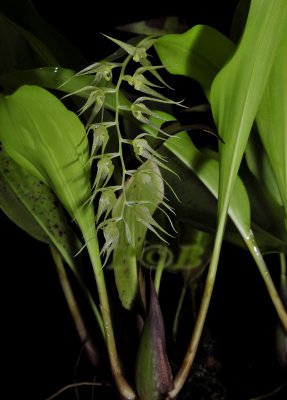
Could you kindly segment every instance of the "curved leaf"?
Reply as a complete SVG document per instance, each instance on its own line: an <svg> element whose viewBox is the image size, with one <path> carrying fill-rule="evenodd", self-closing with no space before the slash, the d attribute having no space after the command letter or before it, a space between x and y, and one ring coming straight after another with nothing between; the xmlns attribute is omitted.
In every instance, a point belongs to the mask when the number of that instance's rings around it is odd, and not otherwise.
<svg viewBox="0 0 287 400"><path fill-rule="evenodd" d="M198 81L204 90L207 97L209 97L210 88L213 80L216 75L232 54L234 50L234 44L226 37L214 28L203 25L197 25L182 34L171 34L160 37L157 41L154 46L163 64L168 71L173 74L187 76Z"/></svg>
<svg viewBox="0 0 287 400"><path fill-rule="evenodd" d="M72 230L62 207L55 195L48 187L32 175L22 168L9 157L2 148L0 151L0 207L12 221L36 239L49 244L53 243L70 267L75 268L78 259L74 257L81 247L81 243Z"/></svg>
<svg viewBox="0 0 287 400"><path fill-rule="evenodd" d="M73 218L79 219L84 218L86 224L93 219L94 214L91 206L83 207L91 195L90 188L90 175L88 165L89 156L87 136L84 127L75 114L71 112L54 96L46 90L36 86L29 86L25 85L9 96L0 96L0 118L1 124L0 137L8 154L21 165L42 181L52 188L62 203Z"/></svg>
<svg viewBox="0 0 287 400"><path fill-rule="evenodd" d="M275 1L265 0L252 0L250 10L242 39L235 54L229 62L216 77L212 85L210 100L215 121L220 135L226 144L219 143L220 167L220 176L218 213L220 229L223 230L233 187L256 113L258 109L278 47L286 31L287 5L284 0Z"/></svg>

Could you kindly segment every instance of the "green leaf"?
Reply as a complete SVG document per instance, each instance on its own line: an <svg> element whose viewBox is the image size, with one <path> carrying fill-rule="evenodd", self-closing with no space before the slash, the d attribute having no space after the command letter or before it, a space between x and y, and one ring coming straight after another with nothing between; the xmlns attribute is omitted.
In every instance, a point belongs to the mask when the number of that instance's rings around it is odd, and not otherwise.
<svg viewBox="0 0 287 400"><path fill-rule="evenodd" d="M36 86L29 86L25 85L9 96L0 96L0 118L1 124L0 137L8 154L17 162L53 189L64 206L73 218L79 223L91 224L87 221L93 221L93 211L91 205L83 206L91 196L90 187L90 181L88 141L84 127L76 115L67 109L56 97L46 90Z"/></svg>
<svg viewBox="0 0 287 400"><path fill-rule="evenodd" d="M182 34L171 34L160 37L157 41L154 46L163 64L168 71L173 74L187 76L198 81L204 90L207 97L209 98L210 87L215 76L232 54L234 50L234 45L231 41L218 31L208 26L202 25L197 25Z"/></svg>
<svg viewBox="0 0 287 400"><path fill-rule="evenodd" d="M280 195L281 201L280 203L284 205L286 226L287 228L287 117L286 113L287 107L287 41L285 37L277 51L273 65L263 97L261 101L258 113L256 117L256 123L275 178ZM270 185L269 181L265 181L266 186ZM272 185L269 191L273 191ZM286 33L287 36L287 28Z"/></svg>
<svg viewBox="0 0 287 400"><path fill-rule="evenodd" d="M208 158L205 154L200 152L194 145L187 134L183 132L168 140L164 146L174 154L183 163L196 174L196 175L216 199L218 195L218 187L219 165L217 160ZM235 187L231 202L230 201L229 215L232 220L241 234L245 236L249 234L250 230L250 209L248 196L241 180L237 178ZM193 196L197 195L190 193L191 201Z"/></svg>
<svg viewBox="0 0 287 400"><path fill-rule="evenodd" d="M126 183L125 194L120 196L113 210L113 218L123 218L118 224L119 228L119 241L113 253L113 266L118 293L123 306L128 309L132 308L138 294L138 280L137 259L140 254L148 228L154 232L160 227L151 225L150 218L140 221L142 217L141 212L144 209L147 214L151 217L159 204L163 201L164 186L160 171L156 164L152 161L148 161L142 165Z"/></svg>
<svg viewBox="0 0 287 400"><path fill-rule="evenodd" d="M164 147L173 153L179 161L174 160L161 149L161 153L169 158L169 165L177 171L182 181L178 181L173 175L164 176L171 185L183 203L183 208L180 204L174 206L177 217L184 221L192 220L196 228L214 232L216 224L216 200L218 196L219 163L216 159L212 159L208 156L196 148L186 132L182 132L169 139L165 142ZM237 176L235 180L235 187L231 197L228 214L241 236L242 240L238 238L236 232L230 224L227 225L226 238L236 245L242 246L244 241L248 247L253 247L252 240L250 214L250 204L246 189L241 179ZM276 223L275 227L279 226L278 231L273 232L272 229L264 231L264 219L261 227L261 220L257 220L253 231L261 233L259 238L260 249L264 252L277 250L281 251L286 248L285 240L286 236L282 230L282 223ZM276 221L280 218L281 212L275 208L276 204L270 199L266 199L273 207L276 212ZM257 199L256 186L249 185L249 188L255 192L251 197ZM187 169L183 168L184 165L193 172L189 173ZM208 191L201 186L199 182L202 182ZM169 120L174 120L171 116ZM187 184L189 189L185 189ZM168 118L167 114L164 115Z"/></svg>
<svg viewBox="0 0 287 400"><path fill-rule="evenodd" d="M151 280L150 289L150 298L149 311L145 321L138 351L136 363L136 387L141 400L161 400L168 392L172 387L172 375L166 351L164 325L161 311L156 292L152 281Z"/></svg>
<svg viewBox="0 0 287 400"><path fill-rule="evenodd" d="M53 243L69 266L75 269L78 259L74 257L81 247L81 243L73 232L62 207L55 195L48 187L32 175L22 168L1 149L0 154L0 207L11 220L30 235L38 240L49 244Z"/></svg>
<svg viewBox="0 0 287 400"><path fill-rule="evenodd" d="M38 240L48 244L53 244L73 272L83 291L99 324L100 329L103 331L102 320L98 309L93 299L82 278L80 269L81 263L81 259L79 256L75 257L81 247L81 243L72 229L71 225L63 208L52 190L40 180L23 168L7 155L1 143L0 160L0 207L10 219L22 229Z"/></svg>
<svg viewBox="0 0 287 400"><path fill-rule="evenodd" d="M224 229L225 220L232 192L238 171L256 113L279 45L286 31L287 3L283 0L276 1L264 0L252 0L251 6L243 36L236 52L229 62L216 77L212 85L210 98L214 117L219 133L226 144L219 143L220 167L219 201L218 208L220 231Z"/></svg>

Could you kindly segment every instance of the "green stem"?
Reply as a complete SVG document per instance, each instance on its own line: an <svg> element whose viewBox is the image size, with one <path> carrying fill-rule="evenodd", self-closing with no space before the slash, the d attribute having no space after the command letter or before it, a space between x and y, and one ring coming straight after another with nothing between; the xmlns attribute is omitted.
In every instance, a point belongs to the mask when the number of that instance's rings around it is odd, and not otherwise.
<svg viewBox="0 0 287 400"><path fill-rule="evenodd" d="M59 253L54 246L50 245L50 251L56 267L59 278L60 283L66 299L68 306L76 327L77 331L82 342L85 345L85 349L91 362L95 367L98 363L98 353L88 333L84 322L69 281L66 273L62 258Z"/></svg>
<svg viewBox="0 0 287 400"><path fill-rule="evenodd" d="M179 317L182 307L183 303L187 290L187 289L189 286L188 284L184 284L184 285L182 288L178 303L174 319L172 332L174 341L176 340L177 330L178 332Z"/></svg>
<svg viewBox="0 0 287 400"><path fill-rule="evenodd" d="M281 269L280 274L280 295L283 303L286 308L287 306L287 269L286 256L284 253L280 253L280 265Z"/></svg>
<svg viewBox="0 0 287 400"><path fill-rule="evenodd" d="M287 269L286 256L284 253L280 253L280 258L281 274L281 279L286 280L287 273Z"/></svg>
<svg viewBox="0 0 287 400"><path fill-rule="evenodd" d="M221 218L219 221L218 228L216 234L214 247L209 268L204 290L200 307L194 330L182 364L174 380L174 384L173 389L169 393L170 399L175 399L185 383L188 376L194 360L199 344L210 303L215 281L221 249L225 226L226 218Z"/></svg>
<svg viewBox="0 0 287 400"><path fill-rule="evenodd" d="M160 256L156 269L154 283L155 289L158 295L159 292L160 284L163 271L165 266L167 254L167 249L165 246L161 246L160 249Z"/></svg>
<svg viewBox="0 0 287 400"><path fill-rule="evenodd" d="M269 294L277 313L280 320L287 334L287 314L281 299L269 273L268 269L260 251L255 243L252 234L245 239L245 241L256 263L260 273L263 279ZM282 265L282 257L281 259L281 267ZM284 262L282 268L284 270ZM286 269L286 264L285 267Z"/></svg>
<svg viewBox="0 0 287 400"><path fill-rule="evenodd" d="M117 387L123 398L127 400L132 400L136 399L136 395L134 391L125 379L123 373L117 351L109 303L105 279L102 265L99 250L98 241L96 236L91 236L84 234L85 241L93 268L97 286L100 301L100 305L104 324L105 338L111 366L111 370ZM83 233L88 231L82 230Z"/></svg>

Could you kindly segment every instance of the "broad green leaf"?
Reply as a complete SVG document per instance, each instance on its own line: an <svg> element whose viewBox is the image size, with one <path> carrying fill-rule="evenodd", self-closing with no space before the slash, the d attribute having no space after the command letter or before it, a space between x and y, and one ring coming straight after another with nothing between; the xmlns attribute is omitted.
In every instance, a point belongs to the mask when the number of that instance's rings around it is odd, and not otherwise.
<svg viewBox="0 0 287 400"><path fill-rule="evenodd" d="M219 143L220 164L218 206L218 219L219 223L218 238L218 244L223 234L227 214L238 171L256 113L258 109L278 47L286 31L287 11L287 4L285 0L252 0L249 14L243 36L235 54L225 67L218 74L212 84L210 100L215 121L219 134L226 144ZM245 207L242 203L241 208Z"/></svg>
<svg viewBox="0 0 287 400"><path fill-rule="evenodd" d="M172 376L166 350L164 324L158 298L153 284L151 280L150 291L150 296L149 311L145 321L137 355L135 374L136 374L136 388L141 400L162 400L172 387Z"/></svg>
<svg viewBox="0 0 287 400"><path fill-rule="evenodd" d="M256 117L256 121L260 136L269 159L275 178L281 198L281 202L284 206L285 212L286 228L287 226L287 111L287 46L287 28L286 35L277 51L265 91L261 101L258 113ZM286 26L287 24L287 10L286 12ZM266 185L269 186L269 181L266 181ZM271 192L274 187L270 187Z"/></svg>
<svg viewBox="0 0 287 400"><path fill-rule="evenodd" d="M33 176L34 168L31 169L32 175L27 169L23 168L5 153L2 147L0 154L0 206L10 219L35 238L55 246L63 258L71 268L87 298L102 331L102 319L93 299L82 280L80 268L80 258L75 256L81 247L81 243L73 232L62 207L57 198L48 186L43 183L43 179L39 180L37 171ZM59 136L64 137L56 128L56 121L49 125L42 114L45 108L41 109L43 99L36 98L38 90L34 90L30 88L36 100L40 100L36 107L37 111L38 125L33 118L33 109L29 110L26 115L23 111L18 116L19 120L17 125L17 115L13 114L13 106L8 107L11 114L5 113L5 107L3 107L4 97L1 98L0 117L0 135L4 144L6 131L9 136L10 144L15 149L13 145L25 154L29 154L37 166L37 155L41 156L39 162L44 162L43 157L48 148L43 149L41 154L41 140L35 147L38 153L33 155L33 148L28 148L30 140L21 147L21 137L17 143L17 134L22 131L28 136L33 134L32 129L35 129L34 134L43 135L44 131L40 128L43 122L48 134L52 135L53 127ZM64 118L66 113L70 113L65 109L63 113L59 108L60 115ZM65 118L62 122L69 128L69 122ZM22 100L17 97L16 102L20 106ZM25 130L30 126L31 132ZM10 117L13 121L13 125L11 125ZM32 101L29 105L33 108ZM50 112L56 111L50 108ZM16 140L13 144L13 136Z"/></svg>
<svg viewBox="0 0 287 400"><path fill-rule="evenodd" d="M174 209L177 221L184 221L191 224L197 229L215 233L216 229L216 215L218 192L219 164L217 159L197 149L187 134L180 133L167 141L164 146L160 147L159 152L169 160L169 166L172 170L177 172L177 176L173 174L169 174L162 170L163 175L165 179L173 189L181 201L173 201L174 195L171 193L167 194L170 204ZM251 200L252 215L256 217L252 224L252 229L262 252L283 251L286 247L286 234L282 217L282 210L257 182L251 181L250 173L244 172L243 178L248 178L248 194ZM238 246L245 248L242 232L238 231L232 218L226 224L225 239ZM152 135L157 136L154 126L161 127L161 118L153 119L153 128L147 125L143 128ZM158 112L159 116L166 121L175 121L168 113ZM168 134L172 133L175 124L171 124L163 130ZM246 224L245 234L249 237L248 232L250 224ZM202 165L209 165L202 172ZM237 208L240 209L240 202L237 201ZM268 210L264 210L264 206L268 206ZM192 197L190 193L197 193ZM247 198L245 193L242 198ZM241 196L239 188L238 196ZM238 216L239 222L242 217ZM248 204L243 201L243 205Z"/></svg>
<svg viewBox="0 0 287 400"><path fill-rule="evenodd" d="M198 178L202 181L216 199L218 195L218 189L219 167L218 161L207 157L196 148L186 133L183 132L170 139L163 145L170 151L178 157L178 159L194 172ZM237 177L235 187L230 204L229 215L240 233L244 237L248 236L250 229L250 207L247 193L241 180ZM193 194L190 192L191 202Z"/></svg>
<svg viewBox="0 0 287 400"><path fill-rule="evenodd" d="M171 34L160 37L157 41L154 46L163 64L168 71L173 74L188 76L198 81L204 90L207 97L209 97L210 87L215 76L232 54L234 50L234 44L226 37L218 31L211 27L203 25L197 25L182 34Z"/></svg>
<svg viewBox="0 0 287 400"><path fill-rule="evenodd" d="M209 190L198 176L195 171L193 171L177 157L161 148L160 153L169 158L169 166L178 173L180 179L171 174L163 173L163 177L171 186L181 201L179 202L174 198L173 194L167 191L166 195L170 201L170 204L174 209L176 217L174 223L176 227L178 221L181 221L197 229L205 231L214 234L216 231L217 209L217 198ZM283 251L287 250L286 243L287 237L284 225L284 213L282 213L282 208L278 209L278 205L263 191L261 186L255 180L246 181L243 174L243 182L248 194L250 201L252 219L251 222L251 227L259 247L263 253ZM230 218L227 222L226 228L223 239L241 248L246 249L244 241ZM209 162L210 158L205 155L200 155ZM217 170L219 166L217 160L215 165Z"/></svg>
<svg viewBox="0 0 287 400"><path fill-rule="evenodd" d="M73 232L62 207L55 195L48 187L20 166L8 156L2 147L0 154L0 206L10 219L30 235L39 240L49 244L53 243L70 267L75 268L78 260L75 255L81 247L81 243Z"/></svg>
<svg viewBox="0 0 287 400"><path fill-rule="evenodd" d="M138 278L137 261L141 251L146 234L148 229L157 230L157 225L149 226L148 217L153 215L158 205L163 201L164 191L164 186L160 171L156 164L152 161L148 161L142 165L126 183L125 194L120 196L113 210L113 218L122 218L123 220L118 223L119 229L119 241L113 253L113 266L117 288L121 302L125 308L131 309L138 294ZM142 219L139 208L137 208L141 205L148 210L149 216L147 215L144 222Z"/></svg>
<svg viewBox="0 0 287 400"><path fill-rule="evenodd" d="M175 207L176 215L184 221L192 217L196 228L205 230L209 225L209 231L214 232L214 228L216 224L215 210L216 204L210 197L207 192L202 189L198 182L192 175L188 175L187 170L182 168L181 163L191 170L204 185L212 195L215 201L218 197L219 163L216 159L212 159L208 156L196 148L186 132L182 132L169 139L165 142L164 147L174 154L180 162L174 164L174 160L169 157L171 167L175 167L181 178L188 185L189 191L179 180L178 184L176 177L163 175L166 179L176 191L179 198L184 200L184 207ZM228 214L248 248L253 248L253 236L251 228L250 203L246 189L241 179L237 176L235 180L235 187L232 194ZM260 228L261 220L257 220L254 226L254 231L259 233L260 249L265 252L283 250L287 247L284 243L286 239L286 234L282 230L282 223L276 221L276 226L278 226L278 232L272 234L272 228L270 231L264 231L264 222ZM232 226L227 225L228 229L226 233L226 238L236 244L242 246L242 242L238 238L235 231L232 231ZM276 208L276 204L270 199L266 199L265 204L271 204L276 212L274 215L275 221L279 220L281 213ZM254 194L251 198L257 198L256 186L249 185L248 189L254 189ZM169 115L170 121L175 119ZM166 119L168 119L168 115L165 113ZM164 151L162 155L167 155ZM191 193L195 193L193 197ZM276 233L279 234L277 238Z"/></svg>
<svg viewBox="0 0 287 400"><path fill-rule="evenodd" d="M90 181L88 141L84 127L75 114L70 111L51 93L39 87L25 85L9 96L1 96L0 101L0 137L8 154L17 162L54 190L60 200L71 216L76 219L79 224L90 225L94 215L91 204L84 205L90 197Z"/></svg>

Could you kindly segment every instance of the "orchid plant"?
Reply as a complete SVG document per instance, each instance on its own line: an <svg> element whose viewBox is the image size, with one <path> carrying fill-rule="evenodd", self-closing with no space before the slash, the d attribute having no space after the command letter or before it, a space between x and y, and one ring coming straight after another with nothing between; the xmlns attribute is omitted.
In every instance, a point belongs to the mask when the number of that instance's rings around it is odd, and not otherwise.
<svg viewBox="0 0 287 400"><path fill-rule="evenodd" d="M79 335L92 362L99 352L92 333L88 331L73 285L67 278L66 269L71 269L96 321L106 347L114 383L120 398L148 400L174 399L179 396L190 374L203 330L212 294L224 240L249 251L263 279L278 318L278 347L282 362L286 364L287 315L286 255L287 243L287 138L285 109L287 101L287 5L285 0L240 1L234 19L230 39L210 26L196 25L182 33L156 33L136 36L127 41L104 35L116 48L112 54L78 70L64 68L62 58L70 52L77 59L76 51L66 47L63 55L57 47L62 40L46 42L38 38L35 26L29 32L1 13L1 21L31 50L36 61L45 66L2 71L0 82L3 88L0 98L0 207L10 219L35 238L48 244ZM205 279L205 288L201 295L201 303L190 318L195 320L194 330L181 365L174 367L167 349L160 294L163 273L182 275L182 288L173 325L173 337L177 339L179 318L185 297L199 279ZM167 81L171 74L184 76L199 82L206 98L206 106L212 115L214 125L182 123L175 118L181 110L189 111L183 99L177 98L176 87L172 89ZM119 299L122 309L127 311L137 327L137 336L131 331L131 339L136 345L133 381L125 372L128 367L120 357L117 338L118 332L112 307L115 299ZM194 129L205 131L216 138L218 146L214 149L196 146L188 132ZM265 253L277 253L281 271L280 288L274 284L264 257ZM85 279L82 269L91 267L96 287ZM27 7L34 19L39 18L27 2ZM90 266L83 265L83 255L88 255ZM116 289L108 284L112 273ZM12 57L21 59L16 49ZM133 30L141 27L135 23Z"/></svg>

